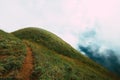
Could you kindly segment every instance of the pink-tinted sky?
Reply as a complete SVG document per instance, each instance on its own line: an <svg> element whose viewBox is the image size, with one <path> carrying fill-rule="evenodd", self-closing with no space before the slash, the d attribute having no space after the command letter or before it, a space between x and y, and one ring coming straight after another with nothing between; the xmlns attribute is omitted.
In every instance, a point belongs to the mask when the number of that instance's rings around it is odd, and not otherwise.
<svg viewBox="0 0 120 80"><path fill-rule="evenodd" d="M96 30L97 28L97 32L98 38L111 43L111 41L114 45L118 45L120 38L119 33L120 35L120 8L120 1L118 0L0 0L0 29L2 29L8 32L9 32L25 27L34 26L43 28L55 33L58 35L73 46L74 47L76 47L78 42L79 42L79 37L81 34L82 33L89 29L93 29Z"/></svg>

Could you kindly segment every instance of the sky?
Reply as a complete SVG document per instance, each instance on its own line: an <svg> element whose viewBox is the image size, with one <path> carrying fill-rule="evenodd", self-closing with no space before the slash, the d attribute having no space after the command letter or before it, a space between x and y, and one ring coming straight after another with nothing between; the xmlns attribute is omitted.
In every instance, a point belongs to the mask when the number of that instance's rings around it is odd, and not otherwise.
<svg viewBox="0 0 120 80"><path fill-rule="evenodd" d="M29 27L39 27L50 31L56 34L75 48L83 52L83 54L87 55L89 58L90 56L86 54L90 52L91 50L94 55L96 53L93 51L97 49L97 55L107 56L111 55L108 50L112 50L113 51L115 56L117 56L119 62L120 56L120 48L119 50L120 44L120 0L0 0L0 29L1 29L7 32L11 32L22 28ZM93 55L92 58L97 56ZM88 50L85 49L90 49Z"/></svg>
<svg viewBox="0 0 120 80"><path fill-rule="evenodd" d="M8 32L14 31L18 29L20 29L24 27L38 27L46 29L56 34L72 45L74 47L76 47L78 42L79 42L78 37L79 39L80 34L88 29L95 28L100 28L100 30L98 32L99 36L107 40L113 41L118 43L120 36L117 34L120 34L120 11L119 6L120 8L120 1L118 0L0 0L0 29L2 29Z"/></svg>

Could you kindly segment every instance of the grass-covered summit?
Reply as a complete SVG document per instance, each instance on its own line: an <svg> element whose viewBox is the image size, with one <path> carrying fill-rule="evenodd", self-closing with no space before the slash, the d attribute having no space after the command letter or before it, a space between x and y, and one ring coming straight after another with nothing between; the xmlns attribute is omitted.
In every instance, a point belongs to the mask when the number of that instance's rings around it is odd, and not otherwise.
<svg viewBox="0 0 120 80"><path fill-rule="evenodd" d="M4 76L4 77L2 76L6 74L5 73L0 76L0 79L11 79L20 80L18 79L26 80L25 77L32 80L118 80L108 71L98 64L94 62L87 57L86 57L79 52L73 48L67 43L60 38L58 37L54 34L48 31L42 29L36 28L26 28L13 32L11 33L13 34L4 33L6 32L0 33L0 35L4 35L3 33L7 34L5 38L7 39L7 37L11 37L12 38L7 41L12 41L11 39L16 40L14 41L18 41L19 45L18 43L16 48L18 49L22 49L24 51L20 53L15 53L14 51L12 55L18 55L16 54L23 55L23 58L19 59L19 60L21 63L21 67L20 65L17 69L9 70L9 73L11 73L14 71L18 71L16 72L17 74L21 73L21 75L12 75ZM25 74L22 75L22 71L25 70L23 66L25 65L26 69L25 73L30 71L29 76ZM33 66L31 70L33 71L28 70L30 69L29 65L27 70L27 65L23 64L25 63L28 63ZM5 65L6 64L1 62L0 65L2 65L2 67L1 69L6 69L3 65ZM29 53L32 53L32 63L31 61L28 56L30 56ZM3 44L5 45L9 44L7 43ZM0 53L0 57L3 54ZM4 54L8 54L6 53L4 51ZM5 59L9 59L5 57L4 59ZM4 72L4 70L0 70L3 72ZM16 45L16 44L11 43L14 45ZM19 58L19 56L14 56L17 57ZM4 48L4 47L2 48L3 50ZM3 60L3 59L1 60L2 62ZM21 46L23 47L18 47ZM10 50L8 51L11 52ZM18 60L13 60L16 61ZM3 41L2 43L4 43ZM11 48L7 48L9 49ZM30 61L28 61L29 59ZM11 61L10 63L12 63ZM1 50L1 47L0 49ZM11 78L12 77L14 78Z"/></svg>

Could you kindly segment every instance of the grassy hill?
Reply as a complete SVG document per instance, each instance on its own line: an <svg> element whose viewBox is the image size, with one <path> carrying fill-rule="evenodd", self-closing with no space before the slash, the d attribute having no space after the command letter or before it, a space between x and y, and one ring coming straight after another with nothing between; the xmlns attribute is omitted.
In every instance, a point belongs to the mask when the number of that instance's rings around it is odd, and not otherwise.
<svg viewBox="0 0 120 80"><path fill-rule="evenodd" d="M29 76L31 80L118 80L118 78L113 75L108 71L98 64L97 64L88 58L83 55L73 48L67 43L60 38L56 36L56 35L48 31L42 29L36 28L26 28L14 32L11 34L6 33L0 30L0 50L3 52L0 52L0 56L4 57L2 58L4 59L0 58L0 79L16 80L20 80L19 79L16 75L17 74L19 74L25 59L27 51L26 52L26 48L31 48L31 50L33 58L33 63L32 63L34 67L33 68L30 76ZM10 66L14 64L14 65L13 69L8 69L3 65ZM8 52L6 52L3 50L7 48L5 46L4 48L2 44L7 47ZM9 64L5 64L4 60L8 60ZM22 80L26 80L27 79L21 78ZM10 56L10 59L14 59L13 60L9 60L9 58ZM7 46L9 44L10 42L10 46ZM7 39L7 43L6 41Z"/></svg>
<svg viewBox="0 0 120 80"><path fill-rule="evenodd" d="M36 28L27 28L13 32L14 35L21 39L23 39L31 41L37 43L37 44L45 46L51 50L55 51L59 54L61 54L65 56L67 56L71 58L77 59L84 63L86 63L88 65L94 67L92 66L96 67L101 68L101 67L93 62L92 61L81 54L76 50L74 49L67 43L60 38L58 37L54 34L48 31L42 29Z"/></svg>

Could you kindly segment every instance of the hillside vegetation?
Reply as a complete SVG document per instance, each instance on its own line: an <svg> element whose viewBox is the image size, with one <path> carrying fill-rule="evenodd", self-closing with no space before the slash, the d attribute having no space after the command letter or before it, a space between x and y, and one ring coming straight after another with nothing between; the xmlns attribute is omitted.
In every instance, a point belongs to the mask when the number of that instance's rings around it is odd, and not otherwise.
<svg viewBox="0 0 120 80"><path fill-rule="evenodd" d="M87 57L86 57L79 52L73 48L67 43L60 38L58 37L54 34L48 31L42 29L36 28L26 28L14 32L13 31L11 35L9 32L9 34L2 31L0 31L0 38L2 42L0 42L0 44L3 44L6 46L9 52L0 52L0 56L4 56L2 60L0 57L0 79L15 80L58 80L119 80L119 78L114 76L114 75L98 64L94 62ZM15 73L18 74L20 73L20 69L24 67L22 65L26 62L23 62L27 59L24 57L27 57L26 52L28 55L28 52L32 53L33 63L29 63L33 65L33 66L29 75L30 75L28 79L26 76L26 79L22 78L21 79L15 75ZM7 61L11 64L7 64L7 66L14 63L11 61L14 61L15 67L14 65L14 69L10 69L10 70L5 67L6 63L5 64L4 59L9 59L8 56L13 56L10 58L15 60L11 60ZM0 45L0 50L6 49L6 47L3 47ZM10 43L11 47L9 47L7 46L11 41L16 43ZM31 49L31 50L27 52L27 48ZM4 40L8 40L7 42ZM27 58L28 60L30 59L28 58ZM26 75L25 73L24 77ZM14 56L15 58L12 57ZM20 65L15 65L18 64ZM12 51L12 55L11 53Z"/></svg>
<svg viewBox="0 0 120 80"><path fill-rule="evenodd" d="M12 79L16 77L15 76L18 72L22 65L24 58L26 54L26 48L22 41L11 34L6 33L0 30L0 80L4 80L1 78L6 78L6 80Z"/></svg>
<svg viewBox="0 0 120 80"><path fill-rule="evenodd" d="M101 72L94 70L94 68L91 68L85 64L75 59L71 58L70 57L59 54L56 52L45 47L46 46L35 44L37 43L32 43L30 44L33 51L34 58L35 60L35 64L33 73L31 77L32 80L60 80L113 80L109 77L111 76L106 75L106 73L101 74Z"/></svg>

